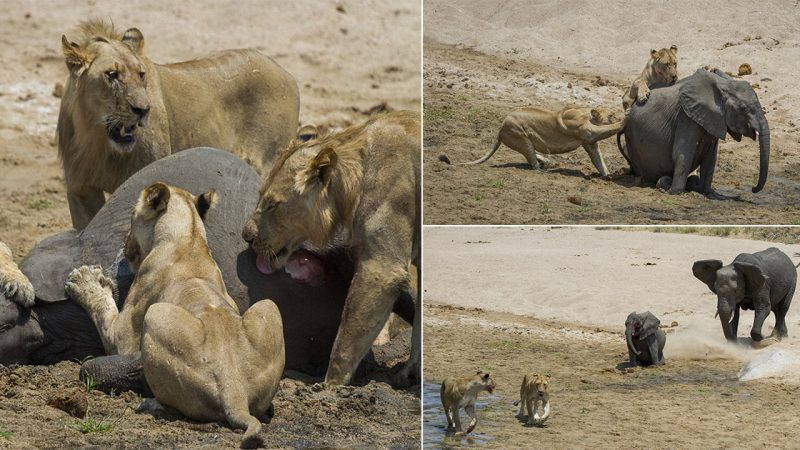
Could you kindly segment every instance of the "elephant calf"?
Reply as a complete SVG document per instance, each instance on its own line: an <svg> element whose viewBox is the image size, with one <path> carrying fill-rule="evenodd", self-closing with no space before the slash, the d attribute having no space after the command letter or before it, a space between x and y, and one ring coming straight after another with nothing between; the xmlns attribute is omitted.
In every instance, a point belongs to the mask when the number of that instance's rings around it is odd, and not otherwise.
<svg viewBox="0 0 800 450"><path fill-rule="evenodd" d="M770 337L779 340L788 335L785 319L795 290L797 278L796 268L788 256L777 248L769 248L763 251L751 254L747 253L739 254L730 265L724 266L720 260L703 260L695 262L692 269L695 277L704 282L718 297L717 312L720 318L724 334L728 341L736 342L740 313L740 309L755 310L755 318L750 334L755 343L763 340L762 329L763 323L771 311L775 314L776 322Z"/></svg>
<svg viewBox="0 0 800 450"><path fill-rule="evenodd" d="M659 328L661 322L650 311L639 314L632 312L625 321L626 330L625 332L629 356L631 365L663 365L665 362L663 355L663 351L666 340L666 333Z"/></svg>

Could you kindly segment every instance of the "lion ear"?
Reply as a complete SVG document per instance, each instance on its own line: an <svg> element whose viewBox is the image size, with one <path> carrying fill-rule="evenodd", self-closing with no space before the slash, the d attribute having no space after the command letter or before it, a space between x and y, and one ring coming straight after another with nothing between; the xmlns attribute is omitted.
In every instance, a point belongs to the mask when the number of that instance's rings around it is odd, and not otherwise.
<svg viewBox="0 0 800 450"><path fill-rule="evenodd" d="M144 48L144 40L143 35L138 28L130 28L123 33L122 42L126 45L135 53L141 55Z"/></svg>
<svg viewBox="0 0 800 450"><path fill-rule="evenodd" d="M650 54L652 58L655 58L658 52L657 50L653 49L651 49L651 53Z"/></svg>
<svg viewBox="0 0 800 450"><path fill-rule="evenodd" d="M156 183L142 191L141 199L143 206L148 208L157 214L165 210L170 200L170 191L168 186L162 183Z"/></svg>
<svg viewBox="0 0 800 450"><path fill-rule="evenodd" d="M71 73L77 73L88 65L89 59L80 47L75 43L69 41L65 35L62 35L62 51L64 55L66 65Z"/></svg>
<svg viewBox="0 0 800 450"><path fill-rule="evenodd" d="M324 187L328 186L331 180L338 161L338 157L335 151L332 147L325 147L313 158L309 164L307 171L308 178L307 182L318 182Z"/></svg>
<svg viewBox="0 0 800 450"><path fill-rule="evenodd" d="M591 109L590 113L593 120L597 121L600 120L601 116L600 112L596 109Z"/></svg>
<svg viewBox="0 0 800 450"><path fill-rule="evenodd" d="M676 53L678 49L679 48L675 45L672 45L670 48L672 51Z"/></svg>
<svg viewBox="0 0 800 450"><path fill-rule="evenodd" d="M218 196L214 190L211 190L197 197L195 204L197 210L201 220L205 221L208 211L216 205L218 200Z"/></svg>

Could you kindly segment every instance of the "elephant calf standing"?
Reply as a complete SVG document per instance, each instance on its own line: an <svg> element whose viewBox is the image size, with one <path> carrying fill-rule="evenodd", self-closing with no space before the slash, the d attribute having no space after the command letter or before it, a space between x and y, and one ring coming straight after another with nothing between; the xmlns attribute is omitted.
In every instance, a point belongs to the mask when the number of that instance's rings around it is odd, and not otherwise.
<svg viewBox="0 0 800 450"><path fill-rule="evenodd" d="M740 309L755 310L755 318L751 331L752 341L757 342L763 340L762 329L763 323L771 311L775 314L776 322L771 337L779 340L788 335L785 319L794 294L797 278L796 267L785 253L776 248L769 248L763 251L751 254L745 253L739 254L730 265L724 266L720 260L703 260L695 262L692 269L695 277L704 282L718 297L717 310L726 339L733 342L737 341L737 331L740 314Z"/></svg>
<svg viewBox="0 0 800 450"><path fill-rule="evenodd" d="M666 340L666 333L660 329L660 321L650 311L639 314L632 312L625 321L626 330L625 332L629 356L631 365L662 365L665 363L663 352Z"/></svg>

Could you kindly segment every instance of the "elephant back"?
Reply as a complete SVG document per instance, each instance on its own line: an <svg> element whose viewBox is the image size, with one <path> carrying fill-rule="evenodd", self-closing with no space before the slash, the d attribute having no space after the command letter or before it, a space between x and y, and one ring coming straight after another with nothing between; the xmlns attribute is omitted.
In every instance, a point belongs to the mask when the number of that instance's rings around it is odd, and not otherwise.
<svg viewBox="0 0 800 450"><path fill-rule="evenodd" d="M239 283L235 265L238 255L248 247L239 234L249 215L255 208L258 198L259 177L254 170L236 156L228 152L212 148L196 148L177 153L154 162L142 169L127 180L111 195L106 203L83 231L70 230L45 239L30 251L19 267L33 283L38 301L53 302L65 299L64 284L71 269L84 265L101 265L109 276L117 280L123 298L133 279L133 275L122 254L123 242L129 231L131 213L141 191L155 182L163 182L186 190L196 195L214 189L220 199L205 221L209 246L216 261L224 265L220 267L226 286L236 287ZM246 309L250 302L245 296L236 299L241 309Z"/></svg>

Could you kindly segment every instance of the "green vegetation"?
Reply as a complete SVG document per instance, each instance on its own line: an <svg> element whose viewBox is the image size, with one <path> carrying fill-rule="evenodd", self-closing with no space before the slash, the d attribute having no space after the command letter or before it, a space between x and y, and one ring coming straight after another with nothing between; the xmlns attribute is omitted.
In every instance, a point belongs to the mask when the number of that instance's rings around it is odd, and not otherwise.
<svg viewBox="0 0 800 450"><path fill-rule="evenodd" d="M95 381L91 375L87 375L84 381L85 390L87 394L89 394L94 390L96 389L98 385Z"/></svg>
<svg viewBox="0 0 800 450"><path fill-rule="evenodd" d="M36 199L30 199L27 205L28 209L33 209L39 211L49 209L53 207L53 204L49 200L42 198L38 198Z"/></svg>
<svg viewBox="0 0 800 450"><path fill-rule="evenodd" d="M0 437L2 437L6 439L10 439L13 435L13 433L9 431L0 431Z"/></svg>
<svg viewBox="0 0 800 450"><path fill-rule="evenodd" d="M91 417L87 417L85 420L75 422L79 430L83 433L101 433L111 431L113 427L112 424L106 423L95 419Z"/></svg>

